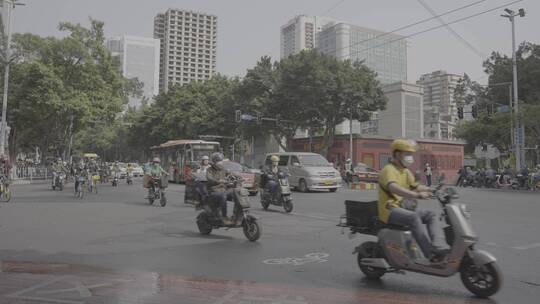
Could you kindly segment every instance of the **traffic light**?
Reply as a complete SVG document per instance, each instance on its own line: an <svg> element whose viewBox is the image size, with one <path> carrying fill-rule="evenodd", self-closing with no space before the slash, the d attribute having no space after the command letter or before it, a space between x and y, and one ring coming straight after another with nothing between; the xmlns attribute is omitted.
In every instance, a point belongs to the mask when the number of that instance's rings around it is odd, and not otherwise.
<svg viewBox="0 0 540 304"><path fill-rule="evenodd" d="M476 105L473 105L472 108L472 117L476 119L478 115L478 110Z"/></svg>
<svg viewBox="0 0 540 304"><path fill-rule="evenodd" d="M463 119L464 117L463 107L458 107L458 117L459 119Z"/></svg>
<svg viewBox="0 0 540 304"><path fill-rule="evenodd" d="M235 120L238 124L239 123L242 121L242 115L240 110L236 110L235 113Z"/></svg>
<svg viewBox="0 0 540 304"><path fill-rule="evenodd" d="M257 124L261 124L262 122L262 113L258 112L257 113Z"/></svg>

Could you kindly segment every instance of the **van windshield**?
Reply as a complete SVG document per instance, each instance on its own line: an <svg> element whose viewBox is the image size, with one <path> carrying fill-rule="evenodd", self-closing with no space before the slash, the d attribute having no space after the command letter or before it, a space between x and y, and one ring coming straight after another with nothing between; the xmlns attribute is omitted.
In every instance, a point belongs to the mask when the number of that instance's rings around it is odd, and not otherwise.
<svg viewBox="0 0 540 304"><path fill-rule="evenodd" d="M320 155L298 155L298 158L303 166L309 166L328 167L332 166L325 158Z"/></svg>

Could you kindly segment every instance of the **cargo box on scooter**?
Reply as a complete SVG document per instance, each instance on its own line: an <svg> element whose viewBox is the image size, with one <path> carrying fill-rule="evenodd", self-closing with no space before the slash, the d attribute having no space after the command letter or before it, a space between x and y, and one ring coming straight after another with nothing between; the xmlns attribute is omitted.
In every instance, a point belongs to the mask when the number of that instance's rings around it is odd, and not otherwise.
<svg viewBox="0 0 540 304"><path fill-rule="evenodd" d="M378 221L378 201L357 201L345 200L346 212L346 225L361 233L372 234L376 233L376 229Z"/></svg>

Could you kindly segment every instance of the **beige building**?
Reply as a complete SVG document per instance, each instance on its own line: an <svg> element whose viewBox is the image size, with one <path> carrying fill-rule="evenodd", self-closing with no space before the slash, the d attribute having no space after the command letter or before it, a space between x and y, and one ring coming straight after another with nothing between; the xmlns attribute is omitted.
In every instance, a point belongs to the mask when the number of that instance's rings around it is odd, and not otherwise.
<svg viewBox="0 0 540 304"><path fill-rule="evenodd" d="M314 49L317 45L317 34L322 30L324 26L335 21L332 19L324 17L300 15L298 15L286 23L285 25L281 26L280 33L280 51L281 59L297 53L305 49Z"/></svg>
<svg viewBox="0 0 540 304"><path fill-rule="evenodd" d="M441 70L420 76L422 77L416 83L424 88L424 137L429 139L450 140L455 139L454 130L458 122L457 109L457 105L454 99L454 91L458 83L462 76L448 73Z"/></svg>
<svg viewBox="0 0 540 304"><path fill-rule="evenodd" d="M160 91L167 91L170 86L174 84L184 84L194 81L203 81L209 79L215 74L216 66L217 36L217 18L216 16L194 11L188 11L176 9L169 9L164 13L157 14L154 20L154 38L160 39L160 60L159 83Z"/></svg>

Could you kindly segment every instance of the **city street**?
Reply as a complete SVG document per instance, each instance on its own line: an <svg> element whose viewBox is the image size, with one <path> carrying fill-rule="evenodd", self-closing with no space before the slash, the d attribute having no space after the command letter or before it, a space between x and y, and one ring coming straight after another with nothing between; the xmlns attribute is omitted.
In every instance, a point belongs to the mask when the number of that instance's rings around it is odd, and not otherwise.
<svg viewBox="0 0 540 304"><path fill-rule="evenodd" d="M248 242L240 229L214 230L210 236L200 236L195 223L196 212L192 206L183 203L184 185L171 185L168 190L168 205L164 207L151 206L144 200L145 192L137 178L134 185L128 187L122 179L119 188L112 188L109 184L101 186L99 194L91 194L81 201L74 198L71 184L62 192L50 190L48 184L19 185L13 187L14 196L11 202L0 204L0 255L3 271L0 275L0 303L333 303L489 303L535 303L540 295L540 243L538 215L540 211L540 193L460 189L461 200L468 203L480 241L478 247L489 251L497 257L504 276L503 288L490 300L475 299L462 285L458 277L440 278L417 274L387 274L378 282L366 281L358 268L352 248L371 237L358 235L351 239L336 226L340 215L344 212L344 199L370 200L376 198L376 191L341 190L336 193L293 193L295 208L291 214L285 214L279 207L271 206L269 211L262 210L258 197L252 197L252 213L261 219L262 235L258 242ZM422 202L421 208L438 208L436 201Z"/></svg>

